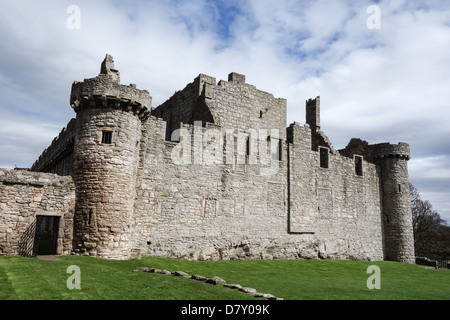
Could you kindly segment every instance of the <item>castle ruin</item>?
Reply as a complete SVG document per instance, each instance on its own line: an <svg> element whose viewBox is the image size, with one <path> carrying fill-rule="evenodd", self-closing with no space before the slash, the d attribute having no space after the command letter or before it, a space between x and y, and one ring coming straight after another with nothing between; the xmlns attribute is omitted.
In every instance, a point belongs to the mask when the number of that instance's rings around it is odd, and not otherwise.
<svg viewBox="0 0 450 320"><path fill-rule="evenodd" d="M135 85L122 85L111 56L107 54L97 77L73 83L70 104L76 115L53 141L29 170L0 170L0 253L9 255L64 254L89 255L112 259L126 259L143 255L197 260L242 259L320 259L389 260L414 263L414 247L407 163L410 157L409 144L370 144L360 139L352 139L345 149L335 150L320 126L320 97L306 101L306 124L286 123L286 100L278 98L247 83L244 75L232 72L224 82L202 73L183 89L155 109L151 107L152 99L148 91L137 89Z"/></svg>

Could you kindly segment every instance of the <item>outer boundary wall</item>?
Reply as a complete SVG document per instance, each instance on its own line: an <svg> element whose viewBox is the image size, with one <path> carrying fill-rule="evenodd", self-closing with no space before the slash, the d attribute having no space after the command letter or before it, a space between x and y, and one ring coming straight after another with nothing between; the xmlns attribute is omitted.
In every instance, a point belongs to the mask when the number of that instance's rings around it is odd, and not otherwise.
<svg viewBox="0 0 450 320"><path fill-rule="evenodd" d="M72 250L73 217L75 201L75 187L71 177L64 177L47 173L39 173L21 170L0 169L0 253L11 255L34 255L38 253L39 242L36 238L36 224L39 217L55 217L57 221L54 254L70 254ZM41 227L45 229L46 225Z"/></svg>

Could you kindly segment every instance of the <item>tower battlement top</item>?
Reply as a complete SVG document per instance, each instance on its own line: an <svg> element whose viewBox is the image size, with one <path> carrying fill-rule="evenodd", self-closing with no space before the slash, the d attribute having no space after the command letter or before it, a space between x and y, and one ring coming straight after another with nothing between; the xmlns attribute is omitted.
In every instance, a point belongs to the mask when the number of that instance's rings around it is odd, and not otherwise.
<svg viewBox="0 0 450 320"><path fill-rule="evenodd" d="M120 83L120 74L119 70L115 68L114 63L113 57L111 55L107 54L101 65L100 74L111 75L112 79Z"/></svg>
<svg viewBox="0 0 450 320"><path fill-rule="evenodd" d="M100 74L97 77L86 79L82 82L75 81L72 85L70 100L70 104L75 112L79 112L82 108L121 108L127 111L133 112L141 118L147 117L150 113L152 98L147 90L143 90L137 89L135 84L125 85L120 84L120 80L119 71L114 68L113 60L110 55L106 55L106 59L102 62Z"/></svg>
<svg viewBox="0 0 450 320"><path fill-rule="evenodd" d="M408 143L401 142L397 144L384 143L372 145L373 150L372 153L373 154L375 158L383 158L390 157L403 158L409 160L410 158L410 148Z"/></svg>

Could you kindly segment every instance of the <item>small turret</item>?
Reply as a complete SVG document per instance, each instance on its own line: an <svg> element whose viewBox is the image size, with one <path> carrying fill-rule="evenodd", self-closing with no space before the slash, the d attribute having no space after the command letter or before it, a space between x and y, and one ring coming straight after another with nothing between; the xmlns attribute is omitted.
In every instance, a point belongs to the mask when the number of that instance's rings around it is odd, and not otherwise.
<svg viewBox="0 0 450 320"><path fill-rule="evenodd" d="M306 100L306 122L311 129L311 149L315 151L319 151L318 147L320 143L320 97L318 96L314 99L310 99Z"/></svg>
<svg viewBox="0 0 450 320"><path fill-rule="evenodd" d="M115 69L113 57L111 55L107 54L104 60L101 65L101 69L100 74L111 75L112 80L118 82L116 83L120 83L120 74L119 70Z"/></svg>
<svg viewBox="0 0 450 320"><path fill-rule="evenodd" d="M77 115L74 154L73 176L76 188L76 203L74 219L74 228L73 249L75 253L117 259L125 259L129 257L129 243L130 227L134 209L136 175L139 157L139 147L141 136L141 123L150 113L151 97L146 90L137 90L135 85L126 86L119 83L119 72L114 67L112 56L107 55L101 66L101 72L97 77L73 83L70 102Z"/></svg>
<svg viewBox="0 0 450 320"><path fill-rule="evenodd" d="M130 112L142 119L149 117L152 98L146 90L139 90L133 83L128 86L120 84L120 80L119 71L114 68L112 57L107 54L105 59L102 63L101 72L98 76L94 78L86 79L82 82L75 81L72 86L70 104L77 114L82 108L92 109L99 108L119 110Z"/></svg>
<svg viewBox="0 0 450 320"><path fill-rule="evenodd" d="M306 102L306 122L310 127L313 133L320 131L320 97L318 96L314 99L308 99Z"/></svg>
<svg viewBox="0 0 450 320"><path fill-rule="evenodd" d="M380 165L381 170L382 200L382 209L384 221L384 231L385 251L386 259L389 260L402 262L415 263L414 240L410 199L409 186L408 169L407 162L410 158L410 149L408 143L401 143L394 145L388 143L384 143L370 146L372 155L376 163Z"/></svg>

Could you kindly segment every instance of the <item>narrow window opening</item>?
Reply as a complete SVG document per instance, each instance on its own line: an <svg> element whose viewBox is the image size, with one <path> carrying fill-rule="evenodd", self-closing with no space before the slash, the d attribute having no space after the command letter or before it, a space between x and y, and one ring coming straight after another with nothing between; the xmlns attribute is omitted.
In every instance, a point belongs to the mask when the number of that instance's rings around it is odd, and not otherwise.
<svg viewBox="0 0 450 320"><path fill-rule="evenodd" d="M272 153L272 160L276 160L281 161L282 159L282 155L281 157L282 151L282 140L280 139L276 139L278 140L274 140L275 142L273 143L277 143L277 146L274 153Z"/></svg>
<svg viewBox="0 0 450 320"><path fill-rule="evenodd" d="M278 160L281 161L282 161L282 152L283 146L282 139L279 139L278 144Z"/></svg>
<svg viewBox="0 0 450 320"><path fill-rule="evenodd" d="M263 116L263 111L260 111L260 113L259 117L262 118Z"/></svg>
<svg viewBox="0 0 450 320"><path fill-rule="evenodd" d="M250 136L247 136L246 141L246 155L249 156L250 156L251 151L250 146Z"/></svg>
<svg viewBox="0 0 450 320"><path fill-rule="evenodd" d="M398 184L398 192L401 193L402 192L402 188L401 184Z"/></svg>
<svg viewBox="0 0 450 320"><path fill-rule="evenodd" d="M92 209L89 209L88 224L89 227L91 225L92 215Z"/></svg>
<svg viewBox="0 0 450 320"><path fill-rule="evenodd" d="M102 138L101 143L104 144L111 144L112 142L112 131L103 131L102 134Z"/></svg>
<svg viewBox="0 0 450 320"><path fill-rule="evenodd" d="M363 158L364 157L355 155L354 159L355 165L355 174L358 176L363 176Z"/></svg>
<svg viewBox="0 0 450 320"><path fill-rule="evenodd" d="M329 168L329 152L328 148L320 147L319 146L320 162L320 167L323 168Z"/></svg>

